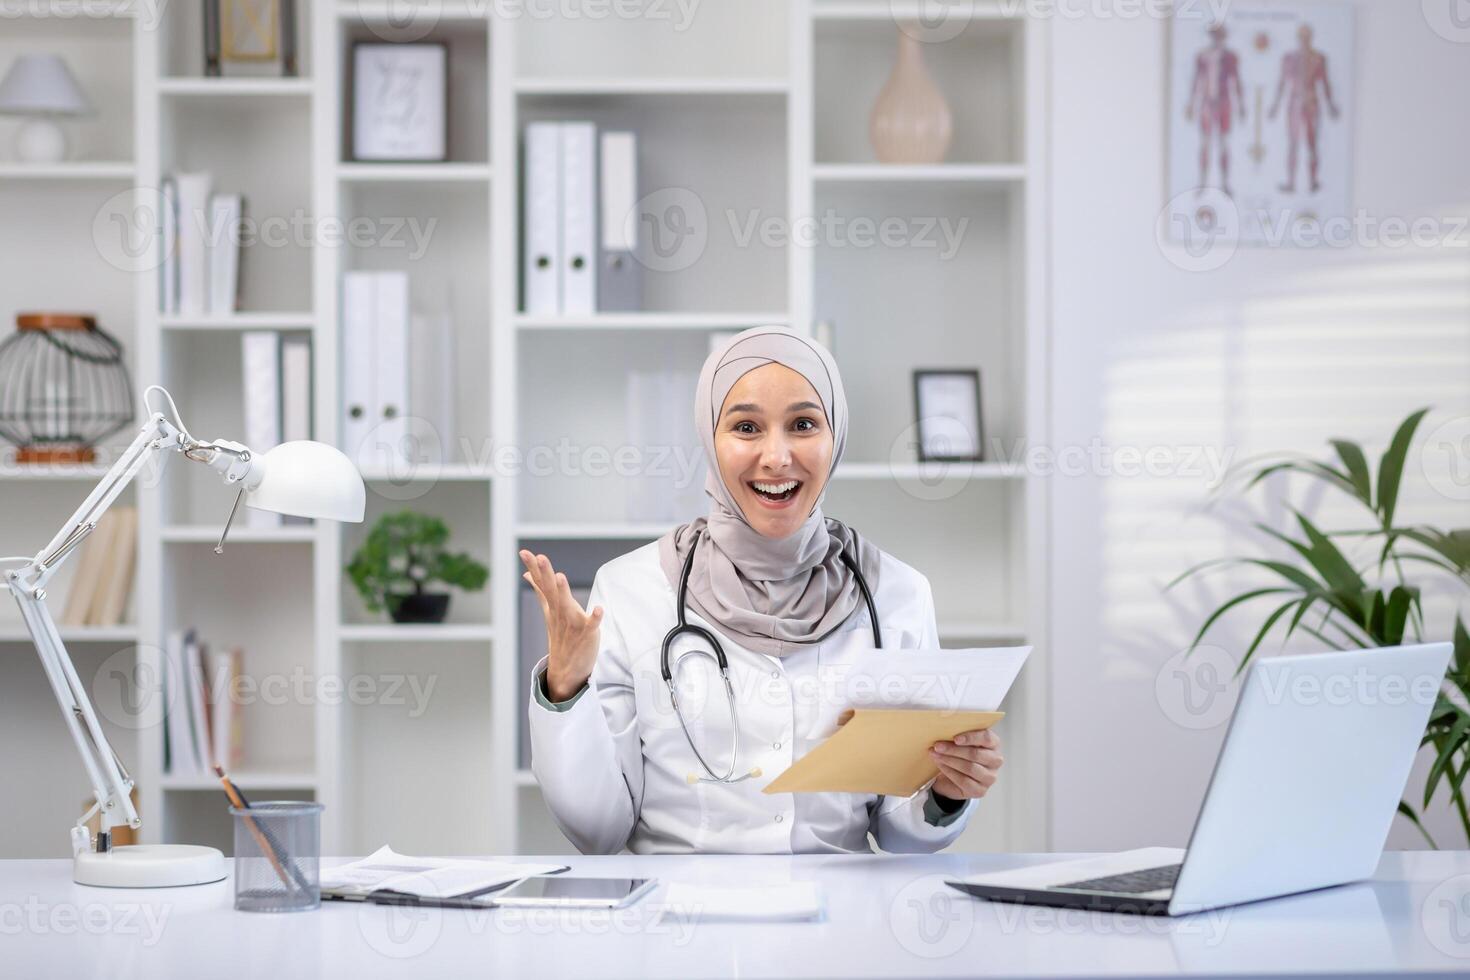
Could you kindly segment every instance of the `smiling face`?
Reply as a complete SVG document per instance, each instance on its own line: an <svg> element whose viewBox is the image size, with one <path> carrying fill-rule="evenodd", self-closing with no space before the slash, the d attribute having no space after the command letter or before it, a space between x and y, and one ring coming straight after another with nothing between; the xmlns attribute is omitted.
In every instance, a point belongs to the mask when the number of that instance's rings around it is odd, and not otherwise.
<svg viewBox="0 0 1470 980"><path fill-rule="evenodd" d="M801 374L781 364L771 363L745 373L729 391L716 422L714 443L720 474L749 524L759 533L770 538L784 538L797 531L812 510L826 483L833 450L833 435L817 393Z"/></svg>

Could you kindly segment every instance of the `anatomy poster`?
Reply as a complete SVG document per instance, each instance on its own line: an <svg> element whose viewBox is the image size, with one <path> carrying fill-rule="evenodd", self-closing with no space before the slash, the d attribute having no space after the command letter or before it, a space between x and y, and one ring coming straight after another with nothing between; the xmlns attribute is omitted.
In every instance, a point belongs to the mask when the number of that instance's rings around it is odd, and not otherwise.
<svg viewBox="0 0 1470 980"><path fill-rule="evenodd" d="M1241 243L1287 243L1308 239L1292 232L1300 227L1350 219L1352 84L1354 75L1352 6L1347 3L1235 3L1229 4L1222 19L1178 14L1172 24L1169 108L1169 224L1174 241L1196 241L1223 223L1233 223Z"/></svg>

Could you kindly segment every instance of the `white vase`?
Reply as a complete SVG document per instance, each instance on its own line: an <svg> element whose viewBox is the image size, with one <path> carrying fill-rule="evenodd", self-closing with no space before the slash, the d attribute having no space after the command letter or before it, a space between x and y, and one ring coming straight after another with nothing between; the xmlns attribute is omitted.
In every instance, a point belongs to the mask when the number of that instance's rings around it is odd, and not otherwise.
<svg viewBox="0 0 1470 980"><path fill-rule="evenodd" d="M893 69L871 110L870 119L870 139L878 160L884 163L909 164L930 164L943 162L952 140L952 118L949 106L925 64L921 41L899 29L897 56Z"/></svg>

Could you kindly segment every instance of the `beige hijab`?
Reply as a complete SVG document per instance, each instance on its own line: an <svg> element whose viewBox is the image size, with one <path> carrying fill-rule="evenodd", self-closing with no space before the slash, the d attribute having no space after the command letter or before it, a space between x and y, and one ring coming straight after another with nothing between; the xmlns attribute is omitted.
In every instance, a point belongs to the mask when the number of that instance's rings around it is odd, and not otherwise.
<svg viewBox="0 0 1470 980"><path fill-rule="evenodd" d="M689 607L748 649L778 657L826 639L863 603L856 579L840 555L845 549L856 561L870 589L876 595L881 552L841 522L824 516L820 507L827 485L799 529L781 540L763 536L749 524L719 472L714 443L715 426L729 391L745 373L775 361L805 376L818 395L834 439L828 482L842 457L848 426L847 405L838 369L830 353L813 341L781 327L758 327L742 332L708 357L701 372L695 398L696 425L707 460L706 493L711 501L708 515L676 528L659 539L660 564L676 590L689 548L697 545L686 594Z"/></svg>

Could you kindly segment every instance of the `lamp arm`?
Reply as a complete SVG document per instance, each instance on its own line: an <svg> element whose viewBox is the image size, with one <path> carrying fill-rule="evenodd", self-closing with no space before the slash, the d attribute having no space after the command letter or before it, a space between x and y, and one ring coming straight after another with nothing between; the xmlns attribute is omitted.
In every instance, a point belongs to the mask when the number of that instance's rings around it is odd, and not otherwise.
<svg viewBox="0 0 1470 980"><path fill-rule="evenodd" d="M107 739L46 603L46 583L81 541L94 530L100 518L152 457L166 449L182 449L179 431L160 414L152 416L134 440L52 540L25 565L6 574L7 584L15 599L91 783L102 830L107 835L114 826L125 825L136 828L142 823L131 800L132 780ZM90 844L83 815L71 832L74 855L86 851ZM107 837L99 835L99 844L105 850Z"/></svg>

